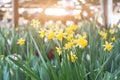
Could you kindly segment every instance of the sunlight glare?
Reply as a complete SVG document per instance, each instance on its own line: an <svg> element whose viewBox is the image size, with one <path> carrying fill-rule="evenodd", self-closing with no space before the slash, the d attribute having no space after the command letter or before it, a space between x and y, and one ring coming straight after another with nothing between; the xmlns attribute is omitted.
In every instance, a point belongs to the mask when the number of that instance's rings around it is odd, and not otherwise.
<svg viewBox="0 0 120 80"><path fill-rule="evenodd" d="M67 15L68 14L66 10L61 8L47 8L45 11L46 16L47 15L51 15L60 16Z"/></svg>

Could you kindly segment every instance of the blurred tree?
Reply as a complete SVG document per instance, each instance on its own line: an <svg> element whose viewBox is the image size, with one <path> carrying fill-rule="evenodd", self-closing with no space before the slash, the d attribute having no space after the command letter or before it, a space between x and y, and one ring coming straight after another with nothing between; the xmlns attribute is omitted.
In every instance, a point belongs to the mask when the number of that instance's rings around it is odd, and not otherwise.
<svg viewBox="0 0 120 80"><path fill-rule="evenodd" d="M111 23L112 18L113 6L113 0L100 0L101 8L103 16L104 21L103 19L105 28L107 28L111 26L112 22Z"/></svg>

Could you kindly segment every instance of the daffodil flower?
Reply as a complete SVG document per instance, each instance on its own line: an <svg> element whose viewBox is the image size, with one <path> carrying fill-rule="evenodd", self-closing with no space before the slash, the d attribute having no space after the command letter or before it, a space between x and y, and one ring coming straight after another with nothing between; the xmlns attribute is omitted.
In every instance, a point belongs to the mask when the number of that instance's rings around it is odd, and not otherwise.
<svg viewBox="0 0 120 80"><path fill-rule="evenodd" d="M114 29L110 29L109 32L110 34L114 34L115 33Z"/></svg>
<svg viewBox="0 0 120 80"><path fill-rule="evenodd" d="M80 36L76 41L76 45L82 47L80 48L85 48L87 46L88 42L85 38L84 40L84 37Z"/></svg>
<svg viewBox="0 0 120 80"><path fill-rule="evenodd" d="M49 41L50 40L54 39L55 35L55 32L51 31L50 32L49 31L47 35L46 33L46 35Z"/></svg>
<svg viewBox="0 0 120 80"><path fill-rule="evenodd" d="M44 30L40 30L39 33L39 35L42 39L45 35L45 31Z"/></svg>
<svg viewBox="0 0 120 80"><path fill-rule="evenodd" d="M25 39L21 38L19 39L18 40L17 44L19 44L21 46L25 44Z"/></svg>
<svg viewBox="0 0 120 80"><path fill-rule="evenodd" d="M34 18L31 22L31 26L33 26L35 28L40 26L40 22L37 18L36 21Z"/></svg>
<svg viewBox="0 0 120 80"><path fill-rule="evenodd" d="M56 48L57 52L60 56L62 52L61 48L57 47Z"/></svg>
<svg viewBox="0 0 120 80"><path fill-rule="evenodd" d="M110 49L111 51L113 47L112 43L108 43L106 40L105 45L102 46L104 46L104 50L110 51Z"/></svg>
<svg viewBox="0 0 120 80"><path fill-rule="evenodd" d="M112 36L111 41L115 41L116 39L117 38L113 37Z"/></svg>
<svg viewBox="0 0 120 80"><path fill-rule="evenodd" d="M71 51L69 56L68 57L69 60L74 63L76 60L77 59L79 58L75 55L76 54Z"/></svg>

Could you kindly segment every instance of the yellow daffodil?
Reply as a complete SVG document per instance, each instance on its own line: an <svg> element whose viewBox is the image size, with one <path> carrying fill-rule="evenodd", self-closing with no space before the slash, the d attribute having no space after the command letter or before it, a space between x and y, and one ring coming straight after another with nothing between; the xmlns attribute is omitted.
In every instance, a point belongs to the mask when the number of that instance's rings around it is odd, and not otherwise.
<svg viewBox="0 0 120 80"><path fill-rule="evenodd" d="M33 26L35 28L40 26L40 22L37 18L36 21L34 18L31 22L31 26Z"/></svg>
<svg viewBox="0 0 120 80"><path fill-rule="evenodd" d="M71 51L69 56L68 59L72 62L74 63L78 57L75 55L76 54Z"/></svg>
<svg viewBox="0 0 120 80"><path fill-rule="evenodd" d="M106 40L108 36L106 32L100 31L98 31L98 33L101 37L102 36L103 39Z"/></svg>
<svg viewBox="0 0 120 80"><path fill-rule="evenodd" d="M70 47L74 47L74 41L70 41L69 44L72 46Z"/></svg>
<svg viewBox="0 0 120 80"><path fill-rule="evenodd" d="M77 31L78 26L77 25L74 25L70 26L71 30L75 31L76 29Z"/></svg>
<svg viewBox="0 0 120 80"><path fill-rule="evenodd" d="M55 35L55 32L51 31L46 35L49 40L54 39Z"/></svg>
<svg viewBox="0 0 120 80"><path fill-rule="evenodd" d="M56 37L58 40L62 41L62 40L65 36L66 35L62 32L61 32L57 34Z"/></svg>
<svg viewBox="0 0 120 80"><path fill-rule="evenodd" d="M102 36L104 40L106 40L108 36L107 33L103 33Z"/></svg>
<svg viewBox="0 0 120 80"><path fill-rule="evenodd" d="M62 51L61 48L57 47L56 48L58 55L61 55Z"/></svg>
<svg viewBox="0 0 120 80"><path fill-rule="evenodd" d="M64 49L66 50L71 48L72 46L70 42L69 42L65 44Z"/></svg>
<svg viewBox="0 0 120 80"><path fill-rule="evenodd" d="M73 35L71 34L64 37L64 38L68 40L69 41L73 40Z"/></svg>
<svg viewBox="0 0 120 80"><path fill-rule="evenodd" d="M85 38L84 40L84 37L80 36L76 41L77 46L81 46L79 47L84 48L87 46L88 42Z"/></svg>
<svg viewBox="0 0 120 80"><path fill-rule="evenodd" d="M110 34L114 34L115 33L114 29L110 29L109 32Z"/></svg>
<svg viewBox="0 0 120 80"><path fill-rule="evenodd" d="M117 38L113 37L112 36L111 41L115 41L116 39Z"/></svg>
<svg viewBox="0 0 120 80"><path fill-rule="evenodd" d="M98 31L98 33L101 37L104 33L103 31Z"/></svg>
<svg viewBox="0 0 120 80"><path fill-rule="evenodd" d="M105 45L102 45L105 47L104 50L110 51L113 47L112 43L108 43L106 40Z"/></svg>
<svg viewBox="0 0 120 80"><path fill-rule="evenodd" d="M17 45L18 44L21 46L25 44L25 40L22 38L18 39Z"/></svg>
<svg viewBox="0 0 120 80"><path fill-rule="evenodd" d="M65 32L69 35L73 34L73 28L71 28L70 26L66 28Z"/></svg>
<svg viewBox="0 0 120 80"><path fill-rule="evenodd" d="M39 36L42 38L45 37L45 31L44 30L40 30L39 32Z"/></svg>

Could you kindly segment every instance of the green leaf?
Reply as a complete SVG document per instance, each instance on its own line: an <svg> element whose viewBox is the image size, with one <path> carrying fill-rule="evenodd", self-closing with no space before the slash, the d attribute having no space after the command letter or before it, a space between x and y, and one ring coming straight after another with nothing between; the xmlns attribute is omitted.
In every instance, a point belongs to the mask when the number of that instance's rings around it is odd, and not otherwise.
<svg viewBox="0 0 120 80"><path fill-rule="evenodd" d="M4 68L4 71L3 80L10 80L9 77L8 65L7 64Z"/></svg>
<svg viewBox="0 0 120 80"><path fill-rule="evenodd" d="M24 70L23 71L27 73L28 75L33 77L37 80L41 80L38 75L34 73L35 72L30 69L24 66L22 66L24 65L19 62L15 60L10 57L8 58L20 68Z"/></svg>

